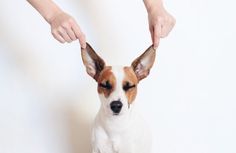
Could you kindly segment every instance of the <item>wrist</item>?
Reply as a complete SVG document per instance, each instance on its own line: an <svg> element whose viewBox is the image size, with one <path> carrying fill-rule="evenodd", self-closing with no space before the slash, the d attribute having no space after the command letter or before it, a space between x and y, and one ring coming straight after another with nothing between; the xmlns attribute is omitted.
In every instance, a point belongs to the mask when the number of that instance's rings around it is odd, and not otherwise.
<svg viewBox="0 0 236 153"><path fill-rule="evenodd" d="M49 24L53 18L57 15L63 12L52 0L27 0L42 16Z"/></svg>
<svg viewBox="0 0 236 153"><path fill-rule="evenodd" d="M163 5L162 0L143 0L147 11L149 13L153 12L153 10L159 10L163 8Z"/></svg>
<svg viewBox="0 0 236 153"><path fill-rule="evenodd" d="M46 21L50 24L51 24L51 22L55 19L56 15L57 17L58 15L63 13L63 11L58 8L53 8L55 9L50 10L50 12L47 12L44 17Z"/></svg>

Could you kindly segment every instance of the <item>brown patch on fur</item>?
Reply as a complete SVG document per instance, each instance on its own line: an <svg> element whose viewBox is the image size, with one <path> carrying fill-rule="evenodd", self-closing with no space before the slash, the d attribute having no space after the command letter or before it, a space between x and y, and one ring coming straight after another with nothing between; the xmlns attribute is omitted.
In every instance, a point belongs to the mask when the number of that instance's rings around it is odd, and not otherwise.
<svg viewBox="0 0 236 153"><path fill-rule="evenodd" d="M124 72L125 76L122 84L123 84L124 87L125 85L128 81L131 86L135 85L135 87L131 88L125 92L126 96L128 100L128 103L131 104L134 100L136 96L137 92L137 89L138 79L135 74L135 72L134 72L132 67L124 67Z"/></svg>
<svg viewBox="0 0 236 153"><path fill-rule="evenodd" d="M111 66L106 66L101 72L97 80L98 84L98 88L97 89L99 94L104 94L104 95L106 98L109 97L110 94L114 91L116 84L116 79L114 75L111 70L112 69ZM103 87L100 86L100 84L106 84L107 80L110 83L111 87L111 89L107 89Z"/></svg>

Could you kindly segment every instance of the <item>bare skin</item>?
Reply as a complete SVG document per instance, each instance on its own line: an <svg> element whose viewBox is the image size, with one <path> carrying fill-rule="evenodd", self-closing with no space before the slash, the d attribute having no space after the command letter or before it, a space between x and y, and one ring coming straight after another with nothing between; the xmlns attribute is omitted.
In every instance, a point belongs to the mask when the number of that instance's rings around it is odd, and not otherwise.
<svg viewBox="0 0 236 153"><path fill-rule="evenodd" d="M73 17L63 11L51 0L27 0L45 19L50 25L51 27L51 32L55 39L62 43L68 42L69 43L78 39L82 48L85 48L86 46L86 42L85 35L84 35L76 21L75 21Z"/></svg>
<svg viewBox="0 0 236 153"><path fill-rule="evenodd" d="M149 28L154 48L157 48L159 44L160 38L162 38L166 37L170 33L174 26L176 21L175 22L175 18L166 11L163 5L162 0L144 0L144 3L148 13Z"/></svg>
<svg viewBox="0 0 236 153"><path fill-rule="evenodd" d="M72 16L66 13L62 10L51 0L27 0L44 18L50 25L51 27L51 32L54 38L60 42L63 43L67 42L68 43L73 42L71 41L79 40L81 47L84 48L86 47L86 39L84 34L79 26ZM167 36L175 25L175 21L174 17L169 14L165 9L163 5L162 0L143 0L148 14L149 28L154 48L157 48L159 44L160 38L163 38Z"/></svg>

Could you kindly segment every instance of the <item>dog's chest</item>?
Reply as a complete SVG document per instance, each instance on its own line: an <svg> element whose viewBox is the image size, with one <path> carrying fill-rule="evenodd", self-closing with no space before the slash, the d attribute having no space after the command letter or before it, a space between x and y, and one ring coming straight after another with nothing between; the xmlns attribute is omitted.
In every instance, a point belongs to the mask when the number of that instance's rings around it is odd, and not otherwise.
<svg viewBox="0 0 236 153"><path fill-rule="evenodd" d="M115 153L141 153L146 152L142 150L146 150L148 153L149 146L147 149L146 147L150 145L150 141L148 140L150 137L148 129L144 128L144 124L140 125L141 124L134 124L136 125L132 126L126 130L125 131L115 132L114 131L110 133L109 132L108 141L110 142L112 149L114 152Z"/></svg>
<svg viewBox="0 0 236 153"><path fill-rule="evenodd" d="M143 153L142 149L143 150L147 150L148 145L149 141L146 140L150 137L146 134L148 133L148 129L145 128L145 123L139 118L131 118L133 119L129 122L133 124L127 124L127 123L122 126L120 126L114 123L112 124L101 125L101 122L98 122L98 126L95 131L95 135L97 136L97 144L100 151L105 150L110 153ZM97 128L100 127L102 128Z"/></svg>
<svg viewBox="0 0 236 153"><path fill-rule="evenodd" d="M133 132L124 131L121 133L114 133L109 136L108 141L110 141L110 143L112 147L112 149L116 152L125 152L130 151L131 153L131 148L130 148L132 144L131 144L133 141L134 136Z"/></svg>

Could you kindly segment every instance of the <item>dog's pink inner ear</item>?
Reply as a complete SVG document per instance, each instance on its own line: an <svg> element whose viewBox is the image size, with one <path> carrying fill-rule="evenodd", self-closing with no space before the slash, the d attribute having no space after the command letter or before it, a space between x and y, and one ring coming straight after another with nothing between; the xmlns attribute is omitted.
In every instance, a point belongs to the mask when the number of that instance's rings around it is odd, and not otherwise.
<svg viewBox="0 0 236 153"><path fill-rule="evenodd" d="M131 65L139 81L143 79L148 76L149 73L154 63L156 54L156 50L152 47L154 46L150 46L144 53L133 61Z"/></svg>
<svg viewBox="0 0 236 153"><path fill-rule="evenodd" d="M86 71L90 76L94 77L96 73L96 70L95 70L93 65L91 64L92 65L88 64L86 67Z"/></svg>
<svg viewBox="0 0 236 153"><path fill-rule="evenodd" d="M87 43L85 49L82 48L81 51L82 59L84 64L86 68L87 73L93 78L97 81L97 79L100 73L104 68L105 67L105 63L102 58L98 55L96 53L92 47Z"/></svg>

